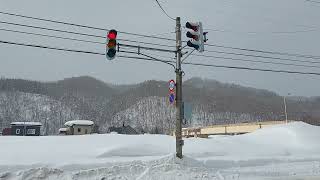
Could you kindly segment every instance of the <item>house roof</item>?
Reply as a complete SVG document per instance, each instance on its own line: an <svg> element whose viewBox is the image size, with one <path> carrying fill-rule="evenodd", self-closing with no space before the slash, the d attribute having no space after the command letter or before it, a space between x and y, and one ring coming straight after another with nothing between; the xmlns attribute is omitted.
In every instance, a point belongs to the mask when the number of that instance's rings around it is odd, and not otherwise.
<svg viewBox="0 0 320 180"><path fill-rule="evenodd" d="M90 126L94 124L94 122L89 120L71 120L73 121L68 121L63 125L68 126L79 125L83 125Z"/></svg>
<svg viewBox="0 0 320 180"><path fill-rule="evenodd" d="M19 125L34 126L41 126L43 125L39 122L12 122L11 125Z"/></svg>

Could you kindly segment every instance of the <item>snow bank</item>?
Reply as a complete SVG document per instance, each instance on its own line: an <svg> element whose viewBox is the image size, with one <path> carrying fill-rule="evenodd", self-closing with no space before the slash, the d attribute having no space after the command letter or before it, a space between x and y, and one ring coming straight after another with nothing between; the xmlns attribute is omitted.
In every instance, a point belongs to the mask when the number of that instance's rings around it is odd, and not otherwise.
<svg viewBox="0 0 320 180"><path fill-rule="evenodd" d="M220 159L245 160L250 159L275 157L290 158L288 157L296 158L308 156L314 156L319 157L318 152L320 152L320 146L317 142L320 137L320 127L314 126L301 122L294 122L289 124L277 125L261 129L260 129L252 133L236 136L225 136L211 137L208 139L187 139L185 143L185 151L189 156L201 158L202 157L208 158L212 157L216 159Z"/></svg>
<svg viewBox="0 0 320 180"><path fill-rule="evenodd" d="M70 136L50 136L32 137L0 136L0 179L110 179L209 179L225 180L230 179L257 179L257 177L294 177L320 176L320 146L318 142L320 135L320 127L313 126L300 122L296 122L262 129L252 133L238 136L213 136L207 139L195 138L185 139L185 145L183 151L185 158L181 160L174 158L175 146L175 137L160 135L124 135L114 134Z"/></svg>

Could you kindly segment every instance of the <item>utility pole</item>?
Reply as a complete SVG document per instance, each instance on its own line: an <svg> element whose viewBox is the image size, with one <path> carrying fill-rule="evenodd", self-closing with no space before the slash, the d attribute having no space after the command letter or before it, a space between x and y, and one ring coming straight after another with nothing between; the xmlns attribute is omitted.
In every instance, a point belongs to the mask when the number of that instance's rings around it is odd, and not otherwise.
<svg viewBox="0 0 320 180"><path fill-rule="evenodd" d="M285 118L286 122L287 125L288 119L287 113L286 100L285 95L283 98L284 102Z"/></svg>
<svg viewBox="0 0 320 180"><path fill-rule="evenodd" d="M175 69L176 75L176 130L175 134L176 138L176 156L181 159L182 159L182 148L183 144L182 135L182 79L181 60L181 55L182 57L181 49L182 45L181 36L181 26L180 17L176 17L176 71Z"/></svg>

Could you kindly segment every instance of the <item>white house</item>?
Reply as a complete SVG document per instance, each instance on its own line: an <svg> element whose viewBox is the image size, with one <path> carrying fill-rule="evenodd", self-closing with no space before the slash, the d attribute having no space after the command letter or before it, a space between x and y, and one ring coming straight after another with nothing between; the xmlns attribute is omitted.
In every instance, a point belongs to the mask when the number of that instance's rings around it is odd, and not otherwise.
<svg viewBox="0 0 320 180"><path fill-rule="evenodd" d="M91 134L93 130L93 128L94 122L89 120L74 120L70 121L68 121L64 124L67 128L66 131L66 135L76 135Z"/></svg>

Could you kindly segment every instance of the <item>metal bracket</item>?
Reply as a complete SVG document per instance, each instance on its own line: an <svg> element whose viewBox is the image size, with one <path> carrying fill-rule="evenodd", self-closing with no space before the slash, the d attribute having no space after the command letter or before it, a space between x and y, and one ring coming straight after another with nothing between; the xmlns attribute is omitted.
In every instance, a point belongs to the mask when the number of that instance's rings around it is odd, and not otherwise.
<svg viewBox="0 0 320 180"><path fill-rule="evenodd" d="M182 47L181 50L187 47L187 45L186 45Z"/></svg>
<svg viewBox="0 0 320 180"><path fill-rule="evenodd" d="M181 60L181 63L183 63L183 61L189 57L195 50L194 48L185 58Z"/></svg>
<svg viewBox="0 0 320 180"><path fill-rule="evenodd" d="M204 42L207 42L208 40L206 36L208 32L203 32L204 40Z"/></svg>
<svg viewBox="0 0 320 180"><path fill-rule="evenodd" d="M182 56L188 53L188 51L187 51L183 53L182 52Z"/></svg>

